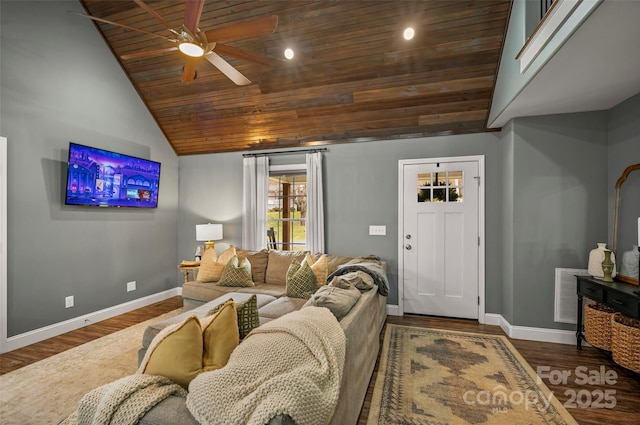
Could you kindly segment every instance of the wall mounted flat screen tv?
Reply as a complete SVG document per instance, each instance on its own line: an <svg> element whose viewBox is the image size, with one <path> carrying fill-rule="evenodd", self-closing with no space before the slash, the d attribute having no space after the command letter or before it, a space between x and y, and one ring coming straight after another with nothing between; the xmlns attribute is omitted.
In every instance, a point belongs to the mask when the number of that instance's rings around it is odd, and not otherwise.
<svg viewBox="0 0 640 425"><path fill-rule="evenodd" d="M161 163L92 147L82 145L71 142L69 146L69 153L65 204L105 207L124 207L157 208Z"/></svg>

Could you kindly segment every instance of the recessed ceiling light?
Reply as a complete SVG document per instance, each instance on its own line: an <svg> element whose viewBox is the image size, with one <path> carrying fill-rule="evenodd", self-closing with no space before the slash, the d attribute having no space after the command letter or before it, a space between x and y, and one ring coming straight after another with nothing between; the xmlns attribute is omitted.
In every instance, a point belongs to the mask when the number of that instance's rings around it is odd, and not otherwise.
<svg viewBox="0 0 640 425"><path fill-rule="evenodd" d="M287 48L286 50L285 48L284 55L285 57L290 60L291 59L294 57L294 52L291 48Z"/></svg>
<svg viewBox="0 0 640 425"><path fill-rule="evenodd" d="M404 30L403 36L405 40L410 40L414 37L415 33L414 29L410 27L409 27Z"/></svg>

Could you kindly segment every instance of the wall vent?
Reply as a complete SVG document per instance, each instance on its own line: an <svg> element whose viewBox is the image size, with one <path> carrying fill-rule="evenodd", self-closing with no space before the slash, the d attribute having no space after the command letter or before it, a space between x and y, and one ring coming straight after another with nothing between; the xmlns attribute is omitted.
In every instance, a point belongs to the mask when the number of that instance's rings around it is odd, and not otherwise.
<svg viewBox="0 0 640 425"><path fill-rule="evenodd" d="M589 275L588 270L581 269L555 268L555 295L554 322L577 324L577 280L575 275Z"/></svg>

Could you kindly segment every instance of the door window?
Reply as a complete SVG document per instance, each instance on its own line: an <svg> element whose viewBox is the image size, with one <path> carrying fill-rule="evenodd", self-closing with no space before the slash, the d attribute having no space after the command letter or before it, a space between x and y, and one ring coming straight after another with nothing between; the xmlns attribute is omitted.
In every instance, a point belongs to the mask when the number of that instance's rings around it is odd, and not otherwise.
<svg viewBox="0 0 640 425"><path fill-rule="evenodd" d="M463 171L443 171L441 172L436 172L418 173L417 186L417 198L418 202L463 202Z"/></svg>

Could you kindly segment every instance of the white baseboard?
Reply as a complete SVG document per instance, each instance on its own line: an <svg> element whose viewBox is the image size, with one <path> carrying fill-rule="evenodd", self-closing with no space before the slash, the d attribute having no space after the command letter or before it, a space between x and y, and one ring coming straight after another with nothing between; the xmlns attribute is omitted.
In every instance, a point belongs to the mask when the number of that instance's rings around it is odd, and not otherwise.
<svg viewBox="0 0 640 425"><path fill-rule="evenodd" d="M388 303L387 308L387 315L398 316L400 316L399 306L397 305L389 305Z"/></svg>
<svg viewBox="0 0 640 425"><path fill-rule="evenodd" d="M182 287L178 287L172 289L137 299L118 305L47 326L7 338L6 348L7 352L30 345L61 334L75 330L93 323L97 322L161 301L165 300L172 297L181 295L182 291Z"/></svg>
<svg viewBox="0 0 640 425"><path fill-rule="evenodd" d="M500 326L503 330L510 338L544 342L567 344L572 345L576 344L576 340L575 331L552 329L518 326L511 325L501 314L487 313L485 316L485 324Z"/></svg>

